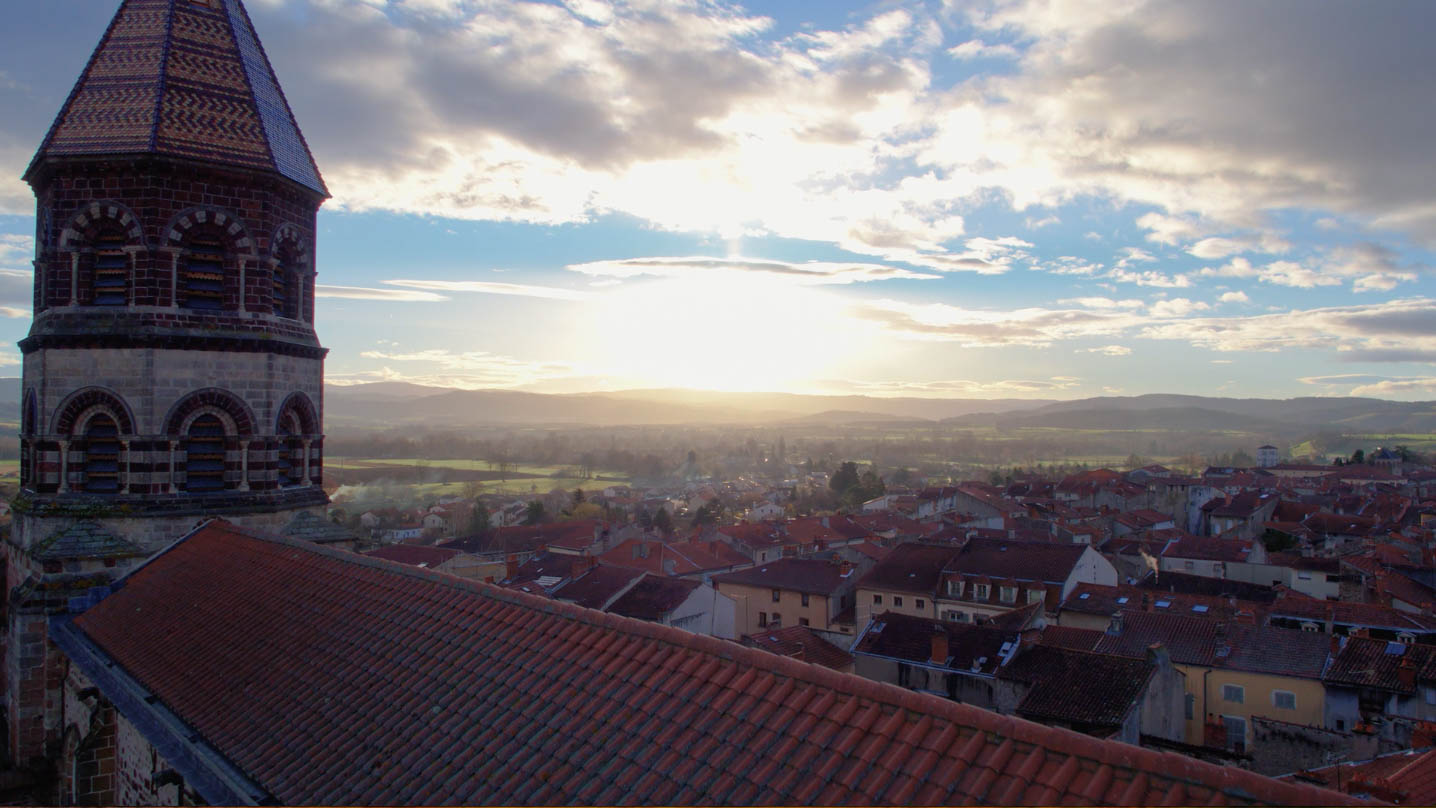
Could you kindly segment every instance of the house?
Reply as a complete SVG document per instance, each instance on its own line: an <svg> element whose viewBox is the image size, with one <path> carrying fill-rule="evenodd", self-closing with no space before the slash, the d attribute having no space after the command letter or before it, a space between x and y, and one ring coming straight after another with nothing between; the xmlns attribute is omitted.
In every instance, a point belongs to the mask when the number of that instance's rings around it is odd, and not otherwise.
<svg viewBox="0 0 1436 808"><path fill-rule="evenodd" d="M775 503L769 502L764 502L751 508L744 514L744 518L749 521L754 522L777 519L782 518L786 512L784 507Z"/></svg>
<svg viewBox="0 0 1436 808"><path fill-rule="evenodd" d="M1097 583L1112 586L1117 583L1117 573L1112 564L1090 546L1021 541L998 538L974 537L943 567L937 602L937 617L958 622L983 622L1007 611L1034 603L1042 603L1045 611L1055 613L1066 596L1080 583Z"/></svg>
<svg viewBox="0 0 1436 808"><path fill-rule="evenodd" d="M646 574L644 570L627 567L599 564L577 576L555 589L551 594L555 599L584 607L605 611L616 600L624 594Z"/></svg>
<svg viewBox="0 0 1436 808"><path fill-rule="evenodd" d="M1325 725L1347 730L1360 728L1376 734L1384 741L1401 746L1410 746L1413 734L1420 722L1436 721L1436 646L1406 643L1352 636L1331 639L1338 649L1323 679L1327 688Z"/></svg>
<svg viewBox="0 0 1436 808"><path fill-rule="evenodd" d="M1161 643L1167 648L1173 662L1185 676L1185 743L1242 751L1251 743L1251 718L1255 715L1274 717L1292 723L1324 726L1325 692L1321 677L1329 656L1329 643L1323 635L1254 625L1234 624L1188 615L1136 611L1115 613L1094 651L1141 658L1152 644Z"/></svg>
<svg viewBox="0 0 1436 808"><path fill-rule="evenodd" d="M852 619L854 591L857 580L856 569L851 563L812 559L788 558L712 576L713 585L735 603L735 626L739 635L754 635L770 629L793 626L808 627L820 632L851 635L854 631Z"/></svg>
<svg viewBox="0 0 1436 808"><path fill-rule="evenodd" d="M1279 778L1286 781L1312 783L1360 798L1407 805L1436 805L1436 747L1435 748L1407 749L1360 761L1344 762L1335 765L1305 770Z"/></svg>
<svg viewBox="0 0 1436 808"><path fill-rule="evenodd" d="M714 574L751 567L753 562L730 545L717 541L666 542L645 537L625 540L598 556L599 563L644 569L655 574L706 580Z"/></svg>
<svg viewBox="0 0 1436 808"><path fill-rule="evenodd" d="M1223 499L1213 499L1202 506L1208 529L1207 534L1213 536L1233 536L1245 539L1253 539L1260 536L1262 524L1270 520L1281 499L1274 493L1251 490L1247 490Z"/></svg>
<svg viewBox="0 0 1436 808"><path fill-rule="evenodd" d="M774 654L820 665L844 673L852 673L854 666L854 660L851 654L830 642L808 627L799 625L779 628L741 637L740 641L742 645L763 650Z"/></svg>
<svg viewBox="0 0 1436 808"><path fill-rule="evenodd" d="M1184 675L1173 666L1170 656L1162 645L1151 646L1144 660L1041 644L1021 647L1015 658L998 669L999 704L1021 717L1135 745L1140 744L1144 736L1179 741L1184 737Z"/></svg>
<svg viewBox="0 0 1436 808"><path fill-rule="evenodd" d="M945 566L962 551L958 546L918 543L900 544L861 577L856 586L855 622L858 627L865 625L873 614L893 612L921 617L937 617L935 602Z"/></svg>
<svg viewBox="0 0 1436 808"><path fill-rule="evenodd" d="M1004 662L1012 658L1021 644L1018 631L987 626L966 625L894 612L878 612L866 625L853 646L854 672L862 677L996 711L998 703L997 671Z"/></svg>
<svg viewBox="0 0 1436 808"><path fill-rule="evenodd" d="M433 570L476 580L496 581L505 577L506 567L503 558L485 559L450 548L397 544L382 547L363 553L367 556Z"/></svg>
<svg viewBox="0 0 1436 808"><path fill-rule="evenodd" d="M734 604L732 600L702 581L674 578L658 575L646 574L604 608L608 612L725 639L734 639Z"/></svg>
<svg viewBox="0 0 1436 808"><path fill-rule="evenodd" d="M1160 557L1160 571L1171 571L1216 578L1231 578L1244 581L1264 583L1281 580L1286 576L1280 569L1272 570L1266 563L1266 552L1263 543L1247 539L1185 535L1165 546ZM1262 575L1267 576L1265 581L1259 580Z"/></svg>
<svg viewBox="0 0 1436 808"><path fill-rule="evenodd" d="M132 780L96 775L101 802L134 804L183 798L217 804L659 803L880 804L1117 802L1355 804L1348 795L1069 733L871 681L722 640L423 570L210 522L127 575L123 586L96 594L51 624L56 654L66 661L55 711L66 765L94 772L99 749L114 749L116 769L138 773ZM874 770L863 750L903 768ZM749 728L718 737L711 728L728 724Z"/></svg>

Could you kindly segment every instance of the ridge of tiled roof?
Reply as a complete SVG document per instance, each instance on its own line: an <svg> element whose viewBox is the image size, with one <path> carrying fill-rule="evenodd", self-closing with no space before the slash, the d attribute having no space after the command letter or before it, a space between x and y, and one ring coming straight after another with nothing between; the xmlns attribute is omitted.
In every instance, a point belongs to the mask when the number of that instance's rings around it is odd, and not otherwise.
<svg viewBox="0 0 1436 808"><path fill-rule="evenodd" d="M679 630L211 521L127 575L113 593L70 620L69 640L95 652L91 662L113 663L175 717L175 728L237 768L273 801L292 804L581 803L927 804L958 803L1357 803L1335 792L1047 727ZM180 770L201 764L188 758L170 760Z"/></svg>
<svg viewBox="0 0 1436 808"><path fill-rule="evenodd" d="M395 544L374 549L364 553L366 557L378 558L403 564L433 568L448 561L461 554L458 550L431 546Z"/></svg>
<svg viewBox="0 0 1436 808"><path fill-rule="evenodd" d="M49 159L138 154L155 154L271 171L322 195L329 194L241 0L218 0L214 5L172 0L124 0L94 51L24 175L28 181Z"/></svg>
<svg viewBox="0 0 1436 808"><path fill-rule="evenodd" d="M1011 578L1021 581L1064 582L1089 545L1036 542L978 536L969 540L962 550L946 567L945 572L969 575L988 575L994 578Z"/></svg>

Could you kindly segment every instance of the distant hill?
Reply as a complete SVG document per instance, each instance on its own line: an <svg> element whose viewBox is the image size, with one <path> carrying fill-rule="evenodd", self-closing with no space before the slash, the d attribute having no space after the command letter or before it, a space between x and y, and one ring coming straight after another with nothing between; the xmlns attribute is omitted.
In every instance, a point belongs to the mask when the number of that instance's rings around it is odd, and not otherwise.
<svg viewBox="0 0 1436 808"><path fill-rule="evenodd" d="M943 422L956 426L999 426L1005 428L1035 427L1081 429L1107 429L1234 430L1283 434L1321 429L1350 433L1365 432L1436 433L1436 402L1398 402L1366 398L1307 397L1288 399L1241 399L1159 394L1130 397L1101 397L1048 404L1026 412L985 414L947 419Z"/></svg>

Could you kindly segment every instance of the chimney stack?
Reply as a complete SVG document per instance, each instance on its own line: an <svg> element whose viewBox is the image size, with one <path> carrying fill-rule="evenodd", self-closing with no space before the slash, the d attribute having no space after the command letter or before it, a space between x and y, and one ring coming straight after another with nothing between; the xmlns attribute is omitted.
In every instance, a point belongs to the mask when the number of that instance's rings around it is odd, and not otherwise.
<svg viewBox="0 0 1436 808"><path fill-rule="evenodd" d="M1119 611L1113 613L1108 627L1105 633L1116 636L1121 634L1123 630L1123 613Z"/></svg>
<svg viewBox="0 0 1436 808"><path fill-rule="evenodd" d="M516 577L520 564L516 553L508 553L505 558L505 579L511 579Z"/></svg>
<svg viewBox="0 0 1436 808"><path fill-rule="evenodd" d="M1408 655L1403 655L1401 660L1398 665L1397 674L1398 680L1402 687L1407 690L1414 690L1416 682L1416 667Z"/></svg>
<svg viewBox="0 0 1436 808"><path fill-rule="evenodd" d="M853 566L852 562L843 559L839 564L839 571L840 577L847 578L853 570Z"/></svg>
<svg viewBox="0 0 1436 808"><path fill-rule="evenodd" d="M931 642L930 663L937 665L946 666L950 655L949 650L949 638L946 631L938 626L932 635Z"/></svg>

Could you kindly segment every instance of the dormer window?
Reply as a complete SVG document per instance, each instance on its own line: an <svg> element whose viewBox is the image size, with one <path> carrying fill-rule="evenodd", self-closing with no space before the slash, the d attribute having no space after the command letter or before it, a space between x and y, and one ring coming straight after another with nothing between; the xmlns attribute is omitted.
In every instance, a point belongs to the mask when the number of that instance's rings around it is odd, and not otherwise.
<svg viewBox="0 0 1436 808"><path fill-rule="evenodd" d="M979 600L987 600L990 596L990 586L986 584L974 584L974 597Z"/></svg>
<svg viewBox="0 0 1436 808"><path fill-rule="evenodd" d="M1002 603L1014 603L1016 600L1016 587L1002 586L1000 589L1000 598Z"/></svg>
<svg viewBox="0 0 1436 808"><path fill-rule="evenodd" d="M948 595L955 597L961 597L964 592L964 582L960 579L949 579L947 583Z"/></svg>

